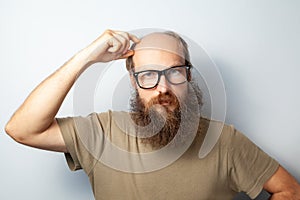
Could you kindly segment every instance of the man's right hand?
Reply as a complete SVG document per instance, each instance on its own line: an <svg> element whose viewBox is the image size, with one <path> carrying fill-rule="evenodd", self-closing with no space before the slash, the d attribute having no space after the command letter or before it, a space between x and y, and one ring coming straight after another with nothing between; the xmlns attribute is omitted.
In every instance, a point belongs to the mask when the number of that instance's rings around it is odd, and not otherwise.
<svg viewBox="0 0 300 200"><path fill-rule="evenodd" d="M92 64L98 62L105 62L128 57L133 55L133 51L129 50L131 40L136 43L140 40L135 36L126 32L107 30L91 44L79 52L61 67L37 86L30 94L21 106L17 110L6 125L5 130L10 136L18 142L26 145L42 149L65 152L67 151L61 132L55 119L55 117L64 99L78 77L84 70Z"/></svg>
<svg viewBox="0 0 300 200"><path fill-rule="evenodd" d="M135 53L131 50L129 50L130 45L130 41L137 43L140 41L136 36L129 33L120 31L107 30L91 44L80 52L81 53L85 54L85 55L91 63L100 62L107 62L118 59L126 58L133 55Z"/></svg>

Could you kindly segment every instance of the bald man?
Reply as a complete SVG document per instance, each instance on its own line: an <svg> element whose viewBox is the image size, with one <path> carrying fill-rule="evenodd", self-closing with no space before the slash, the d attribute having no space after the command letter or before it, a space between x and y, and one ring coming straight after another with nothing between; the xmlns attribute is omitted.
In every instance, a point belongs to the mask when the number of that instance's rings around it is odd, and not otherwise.
<svg viewBox="0 0 300 200"><path fill-rule="evenodd" d="M272 158L265 153L232 126L224 125L220 122L201 117L200 112L202 101L201 91L193 80L192 67L186 42L177 34L173 32L152 33L140 39L133 35L126 32L107 30L89 46L79 52L66 63L36 87L6 125L6 131L15 141L29 146L52 151L64 152L68 163L71 170L83 169L89 177L96 199L226 199L232 199L236 193L243 191L253 199L264 189L273 195L270 199L300 199L300 187L296 180ZM65 97L80 74L91 65L97 62L107 62L119 59L126 59L126 65L134 92L131 98L131 112L108 111L103 113L93 113L85 117L54 118L58 111ZM221 135L210 153L204 158L197 157L199 150L207 134L216 127L221 127ZM130 42L134 43L130 49Z"/></svg>

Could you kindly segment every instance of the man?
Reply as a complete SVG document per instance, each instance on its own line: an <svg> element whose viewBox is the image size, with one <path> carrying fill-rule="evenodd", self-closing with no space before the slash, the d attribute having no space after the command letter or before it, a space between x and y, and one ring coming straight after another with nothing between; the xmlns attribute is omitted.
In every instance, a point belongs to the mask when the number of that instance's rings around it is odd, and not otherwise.
<svg viewBox="0 0 300 200"><path fill-rule="evenodd" d="M205 158L199 160L197 153L208 131L209 126L218 127L220 123L199 117L199 106L202 102L199 90L192 82L191 65L186 43L176 34L171 32L161 33L154 33L147 35L140 40L135 36L126 32L107 30L90 45L78 53L54 73L41 83L29 96L8 122L5 131L18 142L37 148L55 151L64 152L71 170L84 169L90 179L94 194L96 199L231 199L237 192L244 191L252 198L256 197L263 188L272 194L272 199L300 199L300 187L296 180L274 160L267 155L231 126L224 126L220 137L213 149ZM105 62L125 58L127 66L135 93L130 113L110 111L98 114L94 113L86 117L61 118L57 120L55 117L65 97L79 75L88 67L97 62ZM134 44L132 49L129 49L131 40Z"/></svg>

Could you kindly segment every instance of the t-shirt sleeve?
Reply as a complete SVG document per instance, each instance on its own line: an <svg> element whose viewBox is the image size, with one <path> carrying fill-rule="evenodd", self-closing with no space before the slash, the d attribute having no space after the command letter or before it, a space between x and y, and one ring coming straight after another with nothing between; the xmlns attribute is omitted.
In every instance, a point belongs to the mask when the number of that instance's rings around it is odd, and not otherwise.
<svg viewBox="0 0 300 200"><path fill-rule="evenodd" d="M77 170L82 169L82 168L77 156L77 153L74 143L77 142L76 137L74 138L74 137L76 134L76 129L74 124L74 120L72 117L68 117L66 118L56 118L56 120L58 124L62 134L68 153L65 153L65 155L69 168L73 171Z"/></svg>
<svg viewBox="0 0 300 200"><path fill-rule="evenodd" d="M98 114L94 113L84 117L74 117L60 118L56 118L64 140L68 153L64 153L69 167L72 171L83 169L88 175L95 165L101 155L101 149L103 146L103 127L99 119Z"/></svg>
<svg viewBox="0 0 300 200"><path fill-rule="evenodd" d="M253 199L262 191L264 183L275 173L279 166L278 162L272 158L264 152L256 145L240 132L233 128L232 135L229 144L230 144L228 154L229 166L229 170L228 174L230 178L230 185L232 189L238 192L242 191L247 193L247 195Z"/></svg>

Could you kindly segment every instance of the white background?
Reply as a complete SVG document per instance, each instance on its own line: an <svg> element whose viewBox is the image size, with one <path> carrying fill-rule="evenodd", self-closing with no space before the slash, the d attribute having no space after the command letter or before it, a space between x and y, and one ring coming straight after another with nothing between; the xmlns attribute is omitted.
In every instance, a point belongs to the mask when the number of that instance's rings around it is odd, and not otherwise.
<svg viewBox="0 0 300 200"><path fill-rule="evenodd" d="M219 68L225 84L227 97L227 113L226 122L234 125L265 151L275 158L300 181L300 130L299 126L300 114L300 96L299 92L300 56L300 2L295 0L286 1L276 0L235 0L225 1L209 0L205 1L195 0L176 1L172 0L130 1L97 1L53 0L49 1L29 0L1 0L0 5L0 87L1 91L0 120L0 199L59 199L93 199L88 180L82 172L73 173L69 171L62 154L37 150L17 144L5 134L4 127L9 118L34 87L78 51L90 43L106 29L131 30L143 28L158 28L169 29L185 35L204 47ZM73 115L72 93L70 93L59 112L59 116Z"/></svg>

